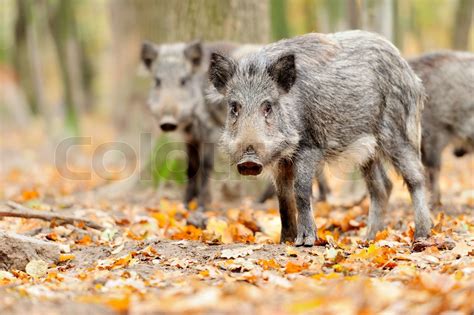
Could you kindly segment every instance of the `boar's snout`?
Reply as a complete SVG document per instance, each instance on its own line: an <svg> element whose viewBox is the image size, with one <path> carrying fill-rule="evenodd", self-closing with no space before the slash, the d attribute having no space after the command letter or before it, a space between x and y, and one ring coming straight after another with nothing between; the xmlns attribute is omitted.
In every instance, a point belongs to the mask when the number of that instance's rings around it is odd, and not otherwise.
<svg viewBox="0 0 474 315"><path fill-rule="evenodd" d="M254 176L258 175L262 172L263 168L263 166L255 155L246 155L238 162L237 166L238 172L242 175L250 175Z"/></svg>
<svg viewBox="0 0 474 315"><path fill-rule="evenodd" d="M164 123L160 125L160 127L162 130L166 132L170 132L176 130L177 126L176 124L170 123Z"/></svg>
<svg viewBox="0 0 474 315"><path fill-rule="evenodd" d="M176 130L177 128L177 121L173 118L168 116L161 119L161 120L159 124L161 129L166 132L170 132Z"/></svg>

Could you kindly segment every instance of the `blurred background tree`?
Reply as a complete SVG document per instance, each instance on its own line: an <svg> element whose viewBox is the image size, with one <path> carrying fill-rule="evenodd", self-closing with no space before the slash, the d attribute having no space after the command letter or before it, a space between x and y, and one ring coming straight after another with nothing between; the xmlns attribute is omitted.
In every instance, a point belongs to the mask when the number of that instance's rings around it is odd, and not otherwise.
<svg viewBox="0 0 474 315"><path fill-rule="evenodd" d="M352 29L364 29L380 33L393 42L408 57L427 51L445 49L473 50L473 0L173 0L0 0L0 100L1 128L34 128L51 139L50 152L56 143L68 135L93 135L96 141L122 140L137 148L140 132L157 132L146 110L145 102L150 82L144 78L139 59L140 44L144 39L159 43L195 40L211 41L224 40L245 43L264 43L309 32L327 33Z"/></svg>
<svg viewBox="0 0 474 315"><path fill-rule="evenodd" d="M139 63L138 54L140 42L145 39L157 42L189 41L195 39L207 41L226 40L240 42L263 43L312 31L331 32L357 28L379 32L391 40L408 56L429 50L450 49L473 50L472 21L474 0L261 0L182 0L178 1L156 0L2 0L0 4L2 27L0 33L0 60L3 88L8 89L1 101L5 108L4 113L21 112L31 118L43 120L48 128L65 130L70 134L79 134L84 118L96 115L113 121L121 130L143 126L140 114L146 93L145 82L136 76ZM25 101L19 105L10 104L13 99ZM14 106L27 106L23 111ZM16 93L20 96L12 97Z"/></svg>

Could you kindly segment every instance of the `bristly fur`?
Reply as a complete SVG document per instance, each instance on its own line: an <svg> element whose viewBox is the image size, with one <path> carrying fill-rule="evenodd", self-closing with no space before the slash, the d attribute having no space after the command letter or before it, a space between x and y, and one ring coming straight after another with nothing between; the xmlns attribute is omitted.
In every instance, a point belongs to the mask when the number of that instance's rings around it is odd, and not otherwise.
<svg viewBox="0 0 474 315"><path fill-rule="evenodd" d="M369 238L373 238L376 232L383 228L381 214L386 205L389 187L385 182L385 171L379 159L386 158L403 177L411 193L415 210L416 238L429 234L431 224L424 194L424 179L420 156L420 119L423 106L424 90L420 80L392 44L376 34L360 31L351 31L325 35L313 33L284 40L265 46L260 50L237 61L221 56L211 64L211 72L220 74L209 78L227 103L234 104L239 111L228 115L223 139L233 160L237 161L245 155L247 148L251 147L263 165L272 165L282 220L282 241L296 237L296 245L311 245L315 237L310 199L313 174L326 162L350 159L359 164L365 177L371 197L371 209L369 217Z"/></svg>

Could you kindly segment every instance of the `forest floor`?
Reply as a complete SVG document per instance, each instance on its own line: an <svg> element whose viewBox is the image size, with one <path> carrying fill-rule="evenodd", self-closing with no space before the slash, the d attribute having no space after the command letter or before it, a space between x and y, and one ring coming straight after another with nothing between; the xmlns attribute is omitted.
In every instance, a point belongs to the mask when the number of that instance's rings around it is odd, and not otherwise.
<svg viewBox="0 0 474 315"><path fill-rule="evenodd" d="M272 200L263 205L255 205L248 197L230 205L218 200L211 211L206 212L208 223L205 230L186 225L186 217L190 214L178 200L158 197L150 189L122 194L112 199L98 196L93 188L103 184L103 180L74 181L63 179L53 164L37 158L41 142L35 134L18 133L5 135L1 148L0 196L5 202L13 201L34 210L54 211L92 221L100 225L102 229L91 228L81 224L62 224L56 221L6 217L0 218L0 230L19 233L60 245L61 254L51 263L32 259L24 270L0 271L0 314L154 314L158 313L297 314L313 313L336 314L373 314L383 312L389 314L472 314L474 307L474 162L473 156L455 159L447 149L441 180L444 205L432 212L434 225L432 238L420 243L413 244L413 213L408 193L398 177L392 176L395 186L386 217L387 229L379 233L375 242L365 242L368 199L354 206L341 206L331 200L314 204L319 239L316 247L297 248L287 244L278 244L280 225L276 202ZM333 191L338 191L340 184L329 176ZM1 203L0 209L7 209L9 205Z"/></svg>

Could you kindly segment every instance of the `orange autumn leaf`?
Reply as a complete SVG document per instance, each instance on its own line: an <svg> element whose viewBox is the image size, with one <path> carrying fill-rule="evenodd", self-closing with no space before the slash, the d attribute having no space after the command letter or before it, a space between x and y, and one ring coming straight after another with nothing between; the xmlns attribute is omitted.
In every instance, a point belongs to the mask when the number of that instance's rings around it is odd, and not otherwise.
<svg viewBox="0 0 474 315"><path fill-rule="evenodd" d="M39 198L39 193L35 190L26 190L22 192L22 199L25 201L27 201Z"/></svg>
<svg viewBox="0 0 474 315"><path fill-rule="evenodd" d="M198 208L198 204L196 200L193 200L189 202L188 205L188 209L192 211L196 210Z"/></svg>
<svg viewBox="0 0 474 315"><path fill-rule="evenodd" d="M286 264L285 269L285 273L297 273L302 271L308 269L309 265L306 263L299 264L291 261L290 261Z"/></svg>
<svg viewBox="0 0 474 315"><path fill-rule="evenodd" d="M147 237L148 233L146 232L141 235L138 235L133 232L134 231L128 230L127 230L125 234L125 236L133 240L139 241L143 240Z"/></svg>
<svg viewBox="0 0 474 315"><path fill-rule="evenodd" d="M158 212L154 212L150 215L157 221L158 226L161 228L163 228L169 225L170 223L170 219L168 215L164 213Z"/></svg>
<svg viewBox="0 0 474 315"><path fill-rule="evenodd" d="M280 267L280 265L273 259L259 259L257 262L257 264L261 266L264 270L275 269L279 269Z"/></svg>
<svg viewBox="0 0 474 315"><path fill-rule="evenodd" d="M377 232L375 237L375 241L378 241L387 239L387 238L389 234L387 230L385 230Z"/></svg>
<svg viewBox="0 0 474 315"><path fill-rule="evenodd" d="M90 245L92 241L91 237L89 235L85 235L80 239L75 241L77 242L74 243L81 245Z"/></svg>
<svg viewBox="0 0 474 315"><path fill-rule="evenodd" d="M64 280L64 278L60 276L57 272L51 271L52 272L48 272L46 279L47 281L51 281L55 280L60 281Z"/></svg>
<svg viewBox="0 0 474 315"><path fill-rule="evenodd" d="M129 308L130 302L130 298L127 296L125 296L121 298L112 298L107 300L106 304L114 310L118 312L126 312Z"/></svg>
<svg viewBox="0 0 474 315"><path fill-rule="evenodd" d="M52 232L46 235L46 237L47 239L53 241L57 241L58 239L58 235L54 232Z"/></svg>
<svg viewBox="0 0 474 315"><path fill-rule="evenodd" d="M180 231L176 233L171 236L171 239L176 240L200 240L203 233L201 229L195 227L190 225L183 227Z"/></svg>
<svg viewBox="0 0 474 315"><path fill-rule="evenodd" d="M229 227L230 235L231 233L234 242L247 243L251 243L255 242L255 240L254 233L249 229L247 227L240 223L231 223Z"/></svg>
<svg viewBox="0 0 474 315"><path fill-rule="evenodd" d="M72 260L76 257L75 256L74 254L60 254L59 258L59 262L63 262L67 261Z"/></svg>
<svg viewBox="0 0 474 315"><path fill-rule="evenodd" d="M113 267L118 267L127 266L130 262L132 258L132 256L133 255L129 254L118 259L114 262Z"/></svg>

